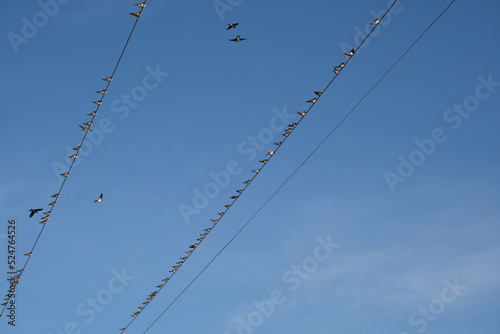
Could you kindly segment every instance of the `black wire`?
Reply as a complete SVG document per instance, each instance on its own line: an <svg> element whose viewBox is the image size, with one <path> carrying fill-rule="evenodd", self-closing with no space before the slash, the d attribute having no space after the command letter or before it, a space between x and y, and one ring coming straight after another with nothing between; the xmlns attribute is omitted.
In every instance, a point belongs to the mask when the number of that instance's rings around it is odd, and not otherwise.
<svg viewBox="0 0 500 334"><path fill-rule="evenodd" d="M317 146L309 155L289 176L252 216L240 229L226 244L195 277L191 281L177 296L167 307L151 324L142 334L146 333L168 310L197 279L227 247L243 230L253 219L271 200L298 171L314 154L348 117L353 113L362 102L379 84L392 70L413 47L426 33L452 5L457 0L453 0L430 25L425 30L415 41L381 77L358 102L337 124L333 129Z"/></svg>
<svg viewBox="0 0 500 334"><path fill-rule="evenodd" d="M58 198L57 196L54 200L50 210L48 212L48 216L39 233L34 243L30 252L31 254L27 258L21 272L18 276L17 283L14 285L17 286L27 266L35 248L44 230L56 203L57 203ZM130 33L119 57L116 64L110 77L113 78L116 71L120 63L129 42L135 29L141 14L136 19ZM68 174L64 179L57 193L59 196L69 176ZM91 120L92 124L96 116L101 104L98 104L94 114ZM89 132L85 132L85 133L79 146L81 148L84 143L87 136ZM76 160L74 157L73 160L67 172L69 175L71 171ZM104 90L106 90L106 93L111 83L109 80ZM2 316L7 306L5 305L0 313L0 317ZM104 93L100 101L103 101L106 94ZM144 7L142 7L139 12L142 14ZM90 130L91 126L89 124L88 129ZM79 155L79 149L76 154ZM9 302L11 297L6 301ZM145 0L144 4L148 1Z"/></svg>

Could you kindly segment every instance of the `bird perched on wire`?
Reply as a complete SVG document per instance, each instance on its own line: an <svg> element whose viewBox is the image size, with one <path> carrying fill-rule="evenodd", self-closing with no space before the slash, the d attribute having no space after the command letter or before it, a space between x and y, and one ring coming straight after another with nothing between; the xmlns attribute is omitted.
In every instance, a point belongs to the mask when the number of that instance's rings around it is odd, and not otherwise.
<svg viewBox="0 0 500 334"><path fill-rule="evenodd" d="M372 22L371 21L370 25L375 25L379 24L380 20L381 19L377 18Z"/></svg>
<svg viewBox="0 0 500 334"><path fill-rule="evenodd" d="M136 17L140 17L142 14L139 12L133 12L135 13L130 13L130 15L132 15Z"/></svg>
<svg viewBox="0 0 500 334"><path fill-rule="evenodd" d="M32 217L38 212L44 210L42 209L29 209L30 213L29 217L31 218Z"/></svg>
<svg viewBox="0 0 500 334"><path fill-rule="evenodd" d="M94 111L88 114L86 115L95 116L97 113L97 111Z"/></svg>
<svg viewBox="0 0 500 334"><path fill-rule="evenodd" d="M228 30L232 28L234 28L234 30L239 23L229 23L228 26L229 27L225 30Z"/></svg>
<svg viewBox="0 0 500 334"><path fill-rule="evenodd" d="M111 76L109 77L104 78L101 80L105 81L110 82L112 81L112 77Z"/></svg>
<svg viewBox="0 0 500 334"><path fill-rule="evenodd" d="M314 98L305 102L312 103L314 103L312 104L316 103L317 99L318 98Z"/></svg>
<svg viewBox="0 0 500 334"><path fill-rule="evenodd" d="M354 47L352 50L344 54L344 56L349 57L354 55L355 51Z"/></svg>
<svg viewBox="0 0 500 334"><path fill-rule="evenodd" d="M107 93L107 90L103 89L105 90L101 90L95 92L97 93L100 94L104 94L103 95Z"/></svg>
<svg viewBox="0 0 500 334"><path fill-rule="evenodd" d="M145 2L141 2L143 3L137 3L133 5L137 6L141 8L144 8L146 6Z"/></svg>
<svg viewBox="0 0 500 334"><path fill-rule="evenodd" d="M64 177L65 177L69 176L69 173L67 172L59 174Z"/></svg>
<svg viewBox="0 0 500 334"><path fill-rule="evenodd" d="M318 96L318 97L322 95L322 92L315 91L314 93Z"/></svg>
<svg viewBox="0 0 500 334"><path fill-rule="evenodd" d="M301 111L303 112L298 112L296 113L302 116L305 116L307 112L305 111Z"/></svg>
<svg viewBox="0 0 500 334"><path fill-rule="evenodd" d="M94 101L92 102L98 105L101 105L102 104L102 100L98 100L100 101Z"/></svg>
<svg viewBox="0 0 500 334"><path fill-rule="evenodd" d="M103 197L103 193L101 193L98 199L94 201L95 203L102 202Z"/></svg>
<svg viewBox="0 0 500 334"><path fill-rule="evenodd" d="M260 160L258 161L264 164L266 164L268 161L268 159L262 159L264 160Z"/></svg>
<svg viewBox="0 0 500 334"><path fill-rule="evenodd" d="M90 122L81 123L84 125L91 126L92 125L92 121L88 121Z"/></svg>
<svg viewBox="0 0 500 334"><path fill-rule="evenodd" d="M247 39L245 38L241 38L240 35L237 35L236 38L232 39L230 39L230 41L234 41L237 42L242 41Z"/></svg>
<svg viewBox="0 0 500 334"><path fill-rule="evenodd" d="M87 132L94 131L88 128L85 128L80 125L79 126L82 130L83 132Z"/></svg>

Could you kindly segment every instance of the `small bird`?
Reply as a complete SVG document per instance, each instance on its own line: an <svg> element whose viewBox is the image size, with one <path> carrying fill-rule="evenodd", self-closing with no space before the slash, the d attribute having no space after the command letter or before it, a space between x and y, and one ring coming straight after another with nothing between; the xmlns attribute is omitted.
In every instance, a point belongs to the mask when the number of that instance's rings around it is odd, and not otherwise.
<svg viewBox="0 0 500 334"><path fill-rule="evenodd" d="M122 332L126 330L126 328L121 328L120 331L122 331Z"/></svg>
<svg viewBox="0 0 500 334"><path fill-rule="evenodd" d="M193 249L194 249L199 245L196 243L189 246L189 247Z"/></svg>
<svg viewBox="0 0 500 334"><path fill-rule="evenodd" d="M53 206L57 203L54 201L50 203L47 205Z"/></svg>
<svg viewBox="0 0 500 334"><path fill-rule="evenodd" d="M282 145L282 141L281 141L274 143L274 145L281 146Z"/></svg>
<svg viewBox="0 0 500 334"><path fill-rule="evenodd" d="M130 13L128 14L132 15L136 17L140 17L142 14L139 12L133 12L135 13Z"/></svg>
<svg viewBox="0 0 500 334"><path fill-rule="evenodd" d="M237 35L236 38L232 39L230 39L230 41L234 41L237 42L245 40L247 38L241 38L240 35Z"/></svg>
<svg viewBox="0 0 500 334"><path fill-rule="evenodd" d="M174 269L168 272L174 273L178 270L176 269Z"/></svg>
<svg viewBox="0 0 500 334"><path fill-rule="evenodd" d="M290 133L289 132L285 132L287 133L282 134L283 136L288 137Z"/></svg>
<svg viewBox="0 0 500 334"><path fill-rule="evenodd" d="M42 224L46 224L47 222L47 220L44 220L38 223Z"/></svg>
<svg viewBox="0 0 500 334"><path fill-rule="evenodd" d="M72 159L76 159L77 158L77 154L74 154L70 156L67 156Z"/></svg>
<svg viewBox="0 0 500 334"><path fill-rule="evenodd" d="M92 102L98 105L101 105L102 104L102 100L97 100L99 101L94 101Z"/></svg>
<svg viewBox="0 0 500 334"><path fill-rule="evenodd" d="M42 217L42 220L45 220L49 218L49 215L44 215L46 216Z"/></svg>
<svg viewBox="0 0 500 334"><path fill-rule="evenodd" d="M255 173L256 173L256 174L260 172L260 170L258 169L254 170L251 171Z"/></svg>
<svg viewBox="0 0 500 334"><path fill-rule="evenodd" d="M344 67L345 65L344 61L343 63L342 63L335 67L336 68L340 68L340 69Z"/></svg>
<svg viewBox="0 0 500 334"><path fill-rule="evenodd" d="M228 23L228 28L225 30L228 30L232 28L236 28L236 26L240 23L230 23L229 25Z"/></svg>
<svg viewBox="0 0 500 334"><path fill-rule="evenodd" d="M107 93L107 90L103 89L105 90L101 90L95 92L97 93L100 94L104 94L103 95Z"/></svg>
<svg viewBox="0 0 500 334"><path fill-rule="evenodd" d="M175 269L179 269L180 266L178 265L174 266L171 266Z"/></svg>
<svg viewBox="0 0 500 334"><path fill-rule="evenodd" d="M375 25L379 24L380 20L381 19L377 18L372 22L371 21L370 25Z"/></svg>
<svg viewBox="0 0 500 334"><path fill-rule="evenodd" d="M94 131L88 128L85 128L80 125L79 126L82 130L83 132L87 132Z"/></svg>
<svg viewBox="0 0 500 334"><path fill-rule="evenodd" d="M237 199L240 197L236 195L235 196L231 196L230 199Z"/></svg>
<svg viewBox="0 0 500 334"><path fill-rule="evenodd" d="M162 279L162 281L167 282L168 282L169 278L164 278L166 279Z"/></svg>
<svg viewBox="0 0 500 334"><path fill-rule="evenodd" d="M199 241L200 242L205 238L201 237L196 239Z"/></svg>
<svg viewBox="0 0 500 334"><path fill-rule="evenodd" d="M58 192L57 194L52 195L51 197L58 198L59 196Z"/></svg>
<svg viewBox="0 0 500 334"><path fill-rule="evenodd" d="M23 255L27 256L31 256L32 254L32 252L29 252Z"/></svg>
<svg viewBox="0 0 500 334"><path fill-rule="evenodd" d="M95 116L97 113L97 111L94 111L88 114L86 115Z"/></svg>
<svg viewBox="0 0 500 334"><path fill-rule="evenodd" d="M78 146L72 149L73 150L79 151L81 148L81 146Z"/></svg>
<svg viewBox="0 0 500 334"><path fill-rule="evenodd" d="M202 233L204 234L200 234L200 236L206 237L208 234L209 233ZM182 259L182 258L181 257L181 259Z"/></svg>
<svg viewBox="0 0 500 334"><path fill-rule="evenodd" d="M181 257L180 259L184 261L187 260L187 257Z"/></svg>
<svg viewBox="0 0 500 334"><path fill-rule="evenodd" d="M112 77L108 77L101 80L105 81L110 82L112 81Z"/></svg>
<svg viewBox="0 0 500 334"><path fill-rule="evenodd" d="M244 190L243 189L240 189L236 191L241 194L241 192L242 194Z"/></svg>
<svg viewBox="0 0 500 334"><path fill-rule="evenodd" d="M221 213L218 213L221 217L224 216L225 213L223 212L219 212Z"/></svg>
<svg viewBox="0 0 500 334"><path fill-rule="evenodd" d="M339 74L340 70L339 71L336 67L333 72L336 74Z"/></svg>
<svg viewBox="0 0 500 334"><path fill-rule="evenodd" d="M262 159L264 160L260 160L258 161L264 164L266 164L268 161L268 159Z"/></svg>
<svg viewBox="0 0 500 334"><path fill-rule="evenodd" d="M84 125L91 126L92 125L92 121L88 121L90 122L81 123Z"/></svg>
<svg viewBox="0 0 500 334"><path fill-rule="evenodd" d="M211 219L211 220L214 224L218 223L219 220L217 220Z"/></svg>
<svg viewBox="0 0 500 334"><path fill-rule="evenodd" d="M70 176L69 175L69 173L65 172L67 173L61 173L60 175L64 177Z"/></svg>
<svg viewBox="0 0 500 334"><path fill-rule="evenodd" d="M298 112L296 113L302 116L305 116L307 112L305 111L301 111L303 112Z"/></svg>
<svg viewBox="0 0 500 334"><path fill-rule="evenodd" d="M314 91L314 92L318 97L322 95L322 92Z"/></svg>
<svg viewBox="0 0 500 334"><path fill-rule="evenodd" d="M248 181L244 181L243 184L250 184L251 182L251 180L246 180Z"/></svg>
<svg viewBox="0 0 500 334"><path fill-rule="evenodd" d="M42 213L45 215L49 216L51 213L49 210L48 212Z"/></svg>
<svg viewBox="0 0 500 334"><path fill-rule="evenodd" d="M314 103L312 104L316 103L317 99L318 98L314 98L305 102L312 103Z"/></svg>
<svg viewBox="0 0 500 334"><path fill-rule="evenodd" d="M145 2L141 2L143 3L137 3L133 5L137 6L141 8L144 8L146 6Z"/></svg>
<svg viewBox="0 0 500 334"><path fill-rule="evenodd" d="M270 150L266 150L269 152L265 155L270 155L271 157L274 153L274 151Z"/></svg>
<svg viewBox="0 0 500 334"><path fill-rule="evenodd" d="M30 213L29 217L31 218L32 217L38 212L44 210L42 209L29 209Z"/></svg>
<svg viewBox="0 0 500 334"><path fill-rule="evenodd" d="M355 52L355 51L354 47L352 50L347 53L344 54L344 56L349 57L353 56Z"/></svg>
<svg viewBox="0 0 500 334"><path fill-rule="evenodd" d="M187 251L186 253L188 254L192 254L192 251Z"/></svg>
<svg viewBox="0 0 500 334"><path fill-rule="evenodd" d="M180 261L176 262L176 264L182 265L184 262L185 261Z"/></svg>
<svg viewBox="0 0 500 334"><path fill-rule="evenodd" d="M164 285L163 284L156 286L156 287L161 289ZM141 307L139 307L140 308L141 310ZM143 309L144 308L142 308L142 309Z"/></svg>
<svg viewBox="0 0 500 334"><path fill-rule="evenodd" d="M95 203L98 202L102 202L103 197L103 193L101 193L98 199L94 201Z"/></svg>
<svg viewBox="0 0 500 334"><path fill-rule="evenodd" d="M229 204L224 206L227 208L228 209L232 206Z"/></svg>
<svg viewBox="0 0 500 334"><path fill-rule="evenodd" d="M293 131L293 128L288 128L284 131L290 133Z"/></svg>
<svg viewBox="0 0 500 334"><path fill-rule="evenodd" d="M211 228L206 228L208 229L204 229L204 231L209 232L211 231Z"/></svg>
<svg viewBox="0 0 500 334"><path fill-rule="evenodd" d="M288 125L290 127L295 127L299 124L297 123L293 123Z"/></svg>

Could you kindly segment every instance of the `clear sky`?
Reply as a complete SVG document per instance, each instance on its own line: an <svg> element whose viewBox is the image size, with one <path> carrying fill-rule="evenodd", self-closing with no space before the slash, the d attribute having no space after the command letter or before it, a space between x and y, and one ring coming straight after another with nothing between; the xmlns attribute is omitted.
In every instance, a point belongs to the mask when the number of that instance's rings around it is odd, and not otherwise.
<svg viewBox="0 0 500 334"><path fill-rule="evenodd" d="M349 117L147 333L250 333L499 334L500 260L500 160L499 156L500 48L498 42L500 3L458 0ZM295 1L219 0L191 1L149 0L93 125L93 131L74 166L17 290L16 328L8 325L5 312L0 322L0 333L118 333L185 252L243 185L281 136L284 126L299 120L315 91L322 91L331 79L334 67L347 59L342 54L360 43L367 25L393 1ZM135 19L133 1L6 1L1 26L1 106L0 259L2 294L7 292L7 219L16 219L18 268L42 227L38 222L61 185L61 176L83 134L78 125L89 121L105 77L110 76ZM276 190L450 2L446 1L401 0L289 137L286 142L199 247L125 333L143 333L153 321ZM29 219L30 208L45 209ZM226 30L228 23L240 22L236 29ZM246 41L230 42L238 34ZM103 202L93 203L102 192Z"/></svg>

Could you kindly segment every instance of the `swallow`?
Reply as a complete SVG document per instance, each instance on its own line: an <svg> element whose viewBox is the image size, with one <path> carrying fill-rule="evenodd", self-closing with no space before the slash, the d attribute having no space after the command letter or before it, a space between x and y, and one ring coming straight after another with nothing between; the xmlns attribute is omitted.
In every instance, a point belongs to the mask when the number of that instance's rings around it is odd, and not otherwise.
<svg viewBox="0 0 500 334"><path fill-rule="evenodd" d="M176 269L174 269L168 272L174 273L178 270Z"/></svg>
<svg viewBox="0 0 500 334"><path fill-rule="evenodd" d="M288 132L284 132L286 133L282 134L283 136L288 137L290 133Z"/></svg>
<svg viewBox="0 0 500 334"><path fill-rule="evenodd" d="M98 199L94 201L95 203L98 202L102 202L103 197L103 193L101 193Z"/></svg>
<svg viewBox="0 0 500 334"><path fill-rule="evenodd" d="M228 209L232 206L229 204L224 206L227 208Z"/></svg>
<svg viewBox="0 0 500 334"><path fill-rule="evenodd" d="M90 122L82 123L84 125L91 126L92 125L92 121L88 121Z"/></svg>
<svg viewBox="0 0 500 334"><path fill-rule="evenodd" d="M59 196L58 192L57 194L52 195L51 197L58 198Z"/></svg>
<svg viewBox="0 0 500 334"><path fill-rule="evenodd" d="M38 212L44 210L42 209L29 209L30 213L29 217L31 218L32 217Z"/></svg>
<svg viewBox="0 0 500 334"><path fill-rule="evenodd" d="M32 254L32 252L29 252L23 255L27 256L31 256Z"/></svg>
<svg viewBox="0 0 500 334"><path fill-rule="evenodd" d="M284 131L290 133L293 131L293 128L288 128Z"/></svg>
<svg viewBox="0 0 500 334"><path fill-rule="evenodd" d="M61 173L60 175L64 177L70 176L69 175L69 173L65 172L67 173Z"/></svg>
<svg viewBox="0 0 500 334"><path fill-rule="evenodd" d="M89 129L90 128L85 128L80 125L79 126L82 130L83 132L87 132L94 131Z"/></svg>
<svg viewBox="0 0 500 334"><path fill-rule="evenodd" d="M92 112L86 115L92 116L96 116L97 112L98 111L94 111Z"/></svg>
<svg viewBox="0 0 500 334"><path fill-rule="evenodd" d="M372 22L371 21L370 25L375 25L379 24L380 20L381 19L377 18Z"/></svg>
<svg viewBox="0 0 500 334"><path fill-rule="evenodd" d="M322 92L314 91L314 92L318 97L322 95Z"/></svg>
<svg viewBox="0 0 500 334"><path fill-rule="evenodd" d="M188 257L181 257L180 259L184 261L187 260Z"/></svg>
<svg viewBox="0 0 500 334"><path fill-rule="evenodd" d="M47 222L47 220L44 220L38 223L42 224L46 224Z"/></svg>
<svg viewBox="0 0 500 334"><path fill-rule="evenodd" d="M260 170L258 169L254 170L251 171L255 173L256 173L256 174L260 172Z"/></svg>
<svg viewBox="0 0 500 334"><path fill-rule="evenodd" d="M57 203L54 201L50 203L47 205L53 206Z"/></svg>
<svg viewBox="0 0 500 334"><path fill-rule="evenodd" d="M282 144L282 142L280 141L275 143L274 144L274 145L281 146Z"/></svg>
<svg viewBox="0 0 500 334"><path fill-rule="evenodd" d="M243 189L240 189L236 191L241 194L241 192L242 194L244 190Z"/></svg>
<svg viewBox="0 0 500 334"><path fill-rule="evenodd" d="M163 284L156 286L156 287L161 289L164 285ZM139 308L140 308L140 307L139 306Z"/></svg>
<svg viewBox="0 0 500 334"><path fill-rule="evenodd" d="M314 98L305 102L312 103L314 103L312 104L316 103L317 99L318 98Z"/></svg>
<svg viewBox="0 0 500 334"><path fill-rule="evenodd" d="M339 68L342 69L345 65L344 61L343 63L342 63L335 67L335 68Z"/></svg>
<svg viewBox="0 0 500 334"><path fill-rule="evenodd" d="M176 264L182 265L184 262L185 261L180 261L176 262Z"/></svg>
<svg viewBox="0 0 500 334"><path fill-rule="evenodd" d="M177 266L171 266L175 269L179 269L180 265L175 265Z"/></svg>
<svg viewBox="0 0 500 334"><path fill-rule="evenodd" d="M237 35L236 38L232 39L230 39L230 41L234 41L237 42L245 40L247 38L241 38L240 35Z"/></svg>
<svg viewBox="0 0 500 334"><path fill-rule="evenodd" d="M77 158L77 154L72 154L74 155L68 156L68 158L75 159Z"/></svg>
<svg viewBox="0 0 500 334"><path fill-rule="evenodd" d="M102 90L96 91L96 93L100 94L104 94L103 95L107 93L107 90L106 89Z"/></svg>
<svg viewBox="0 0 500 334"><path fill-rule="evenodd" d="M189 246L189 247L193 249L194 249L199 245L196 243Z"/></svg>
<svg viewBox="0 0 500 334"><path fill-rule="evenodd" d="M162 281L167 282L168 282L169 278L164 278L166 279L162 279Z"/></svg>
<svg viewBox="0 0 500 334"><path fill-rule="evenodd" d="M209 232L211 231L211 228L206 228L208 229L204 229L204 231Z"/></svg>
<svg viewBox="0 0 500 334"><path fill-rule="evenodd" d="M219 220L217 220L211 219L211 220L214 224L218 223Z"/></svg>
<svg viewBox="0 0 500 334"><path fill-rule="evenodd" d="M192 251L187 251L186 253L188 254L192 254Z"/></svg>
<svg viewBox="0 0 500 334"><path fill-rule="evenodd" d="M81 146L78 146L74 148L71 150L79 151L81 148Z"/></svg>
<svg viewBox="0 0 500 334"><path fill-rule="evenodd" d="M288 125L289 127L293 127L293 128L297 126L299 124L297 123L293 123Z"/></svg>
<svg viewBox="0 0 500 334"><path fill-rule="evenodd" d="M225 213L223 212L219 212L221 213L218 213L221 217L224 216Z"/></svg>
<svg viewBox="0 0 500 334"><path fill-rule="evenodd" d="M137 6L141 8L144 8L146 6L145 2L141 2L143 3L137 3L133 5Z"/></svg>
<svg viewBox="0 0 500 334"><path fill-rule="evenodd" d="M271 157L274 153L274 151L270 150L266 150L269 152L265 155L270 155Z"/></svg>
<svg viewBox="0 0 500 334"><path fill-rule="evenodd" d="M200 236L205 237L209 234L207 233L202 233L204 234L200 234ZM182 259L182 258L181 257L181 259Z"/></svg>
<svg viewBox="0 0 500 334"><path fill-rule="evenodd" d="M42 213L45 215L49 216L51 213L49 210L48 212Z"/></svg>
<svg viewBox="0 0 500 334"><path fill-rule="evenodd" d="M102 100L97 100L99 101L94 101L92 102L98 105L101 105L102 104Z"/></svg>
<svg viewBox="0 0 500 334"><path fill-rule="evenodd" d="M301 111L303 112L298 112L296 113L302 116L305 116L307 112L305 111Z"/></svg>
<svg viewBox="0 0 500 334"><path fill-rule="evenodd" d="M268 159L262 159L264 160L260 160L258 161L264 164L268 162Z"/></svg>
<svg viewBox="0 0 500 334"><path fill-rule="evenodd" d="M250 178L249 180L243 182L243 184L250 184L251 182Z"/></svg>
<svg viewBox="0 0 500 334"><path fill-rule="evenodd" d="M355 52L355 51L354 47L352 50L347 53L344 54L344 56L349 57L353 56Z"/></svg>
<svg viewBox="0 0 500 334"><path fill-rule="evenodd" d="M112 77L111 76L103 79L101 80L105 81L110 82L112 81Z"/></svg>
<svg viewBox="0 0 500 334"><path fill-rule="evenodd" d="M45 220L49 218L49 215L44 215L46 216L42 217L42 220Z"/></svg>
<svg viewBox="0 0 500 334"><path fill-rule="evenodd" d="M132 15L136 17L140 17L142 14L139 12L133 12L135 13L130 13L128 14Z"/></svg>
<svg viewBox="0 0 500 334"><path fill-rule="evenodd" d="M239 23L230 23L229 25L228 23L228 28L225 30L228 30L232 28L234 28L234 30Z"/></svg>
<svg viewBox="0 0 500 334"><path fill-rule="evenodd" d="M340 69L339 71L336 67L333 71L335 74L339 74L340 73Z"/></svg>
<svg viewBox="0 0 500 334"><path fill-rule="evenodd" d="M236 196L231 196L230 199L235 199L235 200L239 198L239 196L235 195Z"/></svg>
<svg viewBox="0 0 500 334"><path fill-rule="evenodd" d="M196 239L199 241L200 242L205 238L201 237Z"/></svg>

